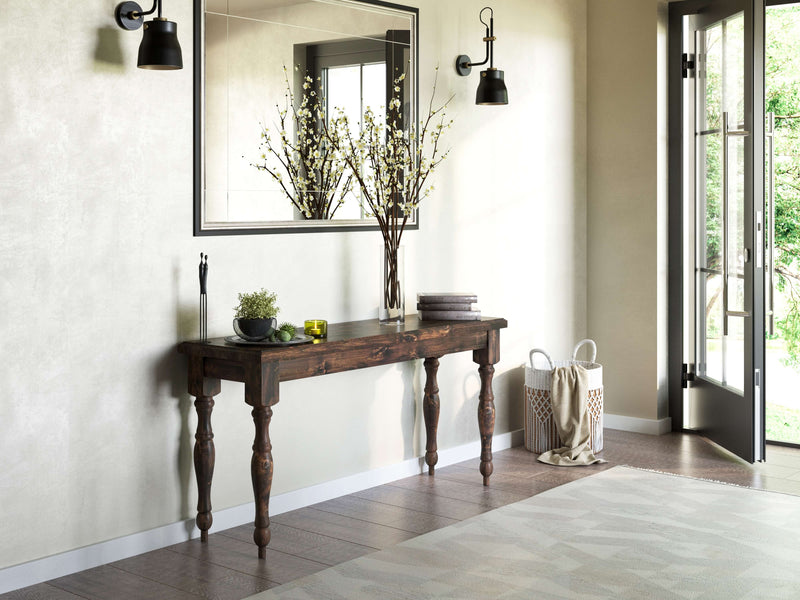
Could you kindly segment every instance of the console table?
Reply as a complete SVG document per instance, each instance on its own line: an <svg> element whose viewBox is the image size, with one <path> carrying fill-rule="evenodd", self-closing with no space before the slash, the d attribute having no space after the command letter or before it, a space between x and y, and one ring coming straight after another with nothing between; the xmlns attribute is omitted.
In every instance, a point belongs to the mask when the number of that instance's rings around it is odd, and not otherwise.
<svg viewBox="0 0 800 600"><path fill-rule="evenodd" d="M404 325L383 327L376 319L328 325L328 338L315 343L280 347L247 346L228 344L223 338L180 343L177 350L188 357L188 391L194 397L198 420L195 438L194 460L198 489L197 525L201 532L201 540L206 542L212 521L210 496L215 457L211 416L215 397L220 391L220 380L243 382L245 386L245 402L251 406L255 429L251 471L256 507L254 540L258 547L259 558L265 558L270 537L269 522L269 501L273 472L269 427L273 412L272 406L279 402L279 382L423 358L426 375L423 404L423 412L427 435L425 461L432 476L438 459L436 438L440 405L437 380L438 359L447 354L471 350L480 375L481 384L478 407L478 423L481 440L480 472L486 486L493 470L491 446L495 419L494 397L492 390L493 365L499 361L499 329L507 327L506 319L485 317L479 321L419 321L416 315L408 315Z"/></svg>

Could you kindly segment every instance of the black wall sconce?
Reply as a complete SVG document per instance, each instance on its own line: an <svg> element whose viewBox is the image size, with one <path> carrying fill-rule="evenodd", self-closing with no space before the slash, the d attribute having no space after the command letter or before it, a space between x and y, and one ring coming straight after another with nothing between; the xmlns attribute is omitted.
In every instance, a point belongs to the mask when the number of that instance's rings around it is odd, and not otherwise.
<svg viewBox="0 0 800 600"><path fill-rule="evenodd" d="M495 38L493 32L493 11L491 7L485 7L480 11L479 19L486 27L486 36L482 39L486 44L486 57L482 62L472 63L470 57L466 55L459 55L456 60L456 69L459 75L464 76L469 75L473 66L480 66L489 63L489 68L480 72L481 78L476 94L476 105L508 105L508 95L506 86L504 82L504 72L493 67L493 45ZM483 19L482 15L485 10L490 10L490 17L488 25Z"/></svg>
<svg viewBox="0 0 800 600"><path fill-rule="evenodd" d="M144 12L138 3L129 1L122 2L115 7L115 19L119 27L126 30L135 30L143 26L144 30L142 41L139 48L137 66L144 69L161 70L168 70L183 69L181 48L177 38L177 24L161 17L161 0L154 0L154 4L150 11ZM158 9L158 16L144 23L143 17L154 13Z"/></svg>

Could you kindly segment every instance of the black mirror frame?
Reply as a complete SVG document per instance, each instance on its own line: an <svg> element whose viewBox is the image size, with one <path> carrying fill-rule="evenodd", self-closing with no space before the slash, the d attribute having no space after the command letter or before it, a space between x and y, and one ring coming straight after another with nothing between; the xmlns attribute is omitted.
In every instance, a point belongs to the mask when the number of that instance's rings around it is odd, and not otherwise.
<svg viewBox="0 0 800 600"><path fill-rule="evenodd" d="M205 0L193 0L193 180L193 233L194 237L205 236L273 234L292 233L324 233L363 231L379 231L378 224L329 226L311 225L299 225L288 227L251 228L243 227L235 227L228 229L203 229L202 215L203 189L202 181L203 171L203 153L202 149L203 139L203 82L204 42L202 25ZM359 3L389 8L414 14L413 48L415 69L413 74L415 114L416 120L419 106L419 8L376 0L354 0ZM414 223L407 225L406 229L414 230L419 228L419 212L417 211Z"/></svg>

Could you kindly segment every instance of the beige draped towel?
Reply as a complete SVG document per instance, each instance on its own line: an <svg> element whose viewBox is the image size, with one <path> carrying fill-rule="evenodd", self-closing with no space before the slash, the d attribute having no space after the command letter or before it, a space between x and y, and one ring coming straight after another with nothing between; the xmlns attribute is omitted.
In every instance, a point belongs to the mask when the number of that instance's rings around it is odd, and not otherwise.
<svg viewBox="0 0 800 600"><path fill-rule="evenodd" d="M574 364L567 367L557 367L552 370L551 391L551 399L554 421L561 441L564 446L541 454L537 459L541 462L559 466L575 466L588 465L605 461L594 456L591 449L590 432L591 424L587 406L588 400L588 372L586 368Z"/></svg>

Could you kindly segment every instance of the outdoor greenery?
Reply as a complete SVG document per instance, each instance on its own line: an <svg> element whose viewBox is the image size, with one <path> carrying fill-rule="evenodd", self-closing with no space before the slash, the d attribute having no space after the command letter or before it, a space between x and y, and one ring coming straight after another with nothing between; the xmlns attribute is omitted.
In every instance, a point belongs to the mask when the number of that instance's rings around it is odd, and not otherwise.
<svg viewBox="0 0 800 600"><path fill-rule="evenodd" d="M800 371L800 55L797 51L796 41L800 38L800 6L790 6L770 9L770 16L767 20L766 47L766 111L775 113L775 253L776 287L786 304L785 315L777 321L777 326L786 343L785 364Z"/></svg>
<svg viewBox="0 0 800 600"><path fill-rule="evenodd" d="M800 6L770 7L766 34L765 111L775 113L775 233L774 248L776 281L776 307L780 312L776 321L777 332L785 343L785 355L782 360L785 365L800 371L800 55L797 51L796 40L800 39ZM702 137L700 156L705 158L706 177L702 191L706 196L704 266L713 270L722 270L722 218L721 203L722 181L722 141L720 135L707 135ZM706 37L705 88L705 114L701 130L719 129L722 124L721 106L723 59L721 26L710 29ZM720 276L708 274L706 282L707 337L714 338L721 334L721 300L722 282ZM735 169L740 157L736 154L742 147L735 137L729 142L730 168ZM729 225L732 238L737 238L743 223L735 215L735 206L731 206ZM727 22L727 34L729 43L738 43L740 21ZM737 252L730 252L729 257L731 274L743 268L743 257ZM741 106L726 106L730 116L729 128L737 130ZM730 303L733 309L742 302L740 297L732 295ZM729 186L739 185L741 178L731 175ZM731 198L738 197L732 187ZM767 237L767 245L774 243Z"/></svg>
<svg viewBox="0 0 800 600"><path fill-rule="evenodd" d="M248 293L238 293L239 304L235 309L235 317L242 319L269 319L277 316L279 309L276 304L277 299L277 295L263 288L259 291Z"/></svg>
<svg viewBox="0 0 800 600"><path fill-rule="evenodd" d="M800 432L800 409L774 404L770 404L766 413L766 439L772 441L781 441L785 442L798 443L798 432Z"/></svg>

